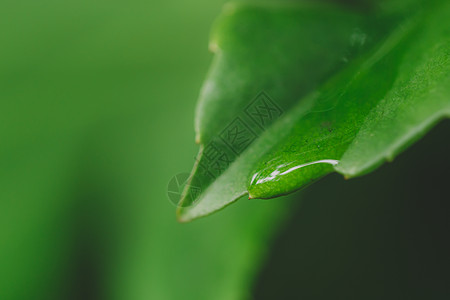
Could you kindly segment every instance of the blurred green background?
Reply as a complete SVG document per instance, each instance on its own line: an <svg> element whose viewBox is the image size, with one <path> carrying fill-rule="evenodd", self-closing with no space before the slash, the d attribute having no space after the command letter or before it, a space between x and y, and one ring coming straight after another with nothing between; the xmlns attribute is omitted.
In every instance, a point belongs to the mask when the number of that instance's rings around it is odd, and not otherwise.
<svg viewBox="0 0 450 300"><path fill-rule="evenodd" d="M20 1L2 0L0 7L0 299L237 299L254 297L264 299L283 298L330 299L330 295L347 295L341 299L373 299L390 294L393 299L408 298L416 282L423 282L420 271L410 281L406 276L415 265L434 274L421 291L426 294L449 295L447 243L449 205L443 202L449 167L448 127L440 127L431 142L423 143L405 163L394 164L370 176L347 183L335 175L307 190L303 207L284 198L271 201L240 201L217 214L188 224L178 224L175 220L175 208L167 199L167 184L174 174L191 171L197 149L194 143L193 119L196 98L212 57L207 50L209 30L224 1L83 1ZM401 223L399 216L414 222L409 239L402 239ZM433 157L443 157L431 165L425 162L419 172L415 161L426 160L430 149L437 149ZM414 247L422 251L410 260L397 264L403 253ZM414 215L429 204L423 198L435 199L426 218ZM404 212L408 199L415 199L418 208ZM416 235L425 225L433 234ZM423 192L405 193L412 184ZM274 234L280 227L284 232L274 242ZM392 184L383 190L387 177ZM387 226L377 227L386 218ZM383 192L372 194L379 187ZM433 226L437 211L438 222ZM374 271L374 266L384 266Z"/></svg>
<svg viewBox="0 0 450 300"><path fill-rule="evenodd" d="M0 88L1 92L0 109L0 299L233 299L248 293L258 257L266 248L265 243L273 229L271 219L275 220L282 211L275 204L259 205L245 201L219 214L192 224L178 224L175 220L175 208L167 199L167 185L171 177L181 172L190 172L197 150L194 143L193 118L197 96L212 57L207 50L210 25L220 11L223 1L196 0L192 1L11 1L0 2Z"/></svg>

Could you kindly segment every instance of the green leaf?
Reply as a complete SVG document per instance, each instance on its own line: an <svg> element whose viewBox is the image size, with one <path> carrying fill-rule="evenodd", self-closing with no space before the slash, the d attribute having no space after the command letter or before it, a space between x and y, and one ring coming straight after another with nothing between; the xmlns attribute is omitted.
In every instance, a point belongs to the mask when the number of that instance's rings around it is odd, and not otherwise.
<svg viewBox="0 0 450 300"><path fill-rule="evenodd" d="M307 6L232 6L232 14L226 11L219 22L218 38L213 38L215 49L220 49L209 75L199 102L197 117L197 135L201 144L199 158L191 177L203 182L203 193L197 198L185 199L178 213L180 221L186 221L211 213L247 194L252 198L271 198L292 192L333 171L337 171L347 177L362 175L373 170L386 159L390 160L422 135L439 120L450 115L450 64L449 60L450 42L450 5L443 0L418 11L376 12L362 21L356 17L335 13L335 20L315 25L314 21L302 18L302 13L323 21L323 14L330 12L325 8L316 8L313 15ZM202 153L220 132L219 128L226 126L258 89L265 91L287 111L252 143L247 149L236 157L226 170L218 174L212 182L201 171L200 166L208 161ZM263 46L263 39L257 34L262 31L265 38L275 36L288 42L276 41L279 46L276 51L266 50ZM314 42L311 37L323 37L324 54L319 51L306 51ZM268 65L272 76L254 75L266 69ZM291 15L298 23L285 24L286 15ZM281 62L290 61L293 69L284 69ZM242 36L238 24L250 34ZM294 46L305 51L290 51ZM319 69L323 61L328 68ZM190 190L186 188L185 195L189 195ZM338 63L349 60L347 65ZM299 61L310 62L309 66ZM303 86L305 81L311 84Z"/></svg>

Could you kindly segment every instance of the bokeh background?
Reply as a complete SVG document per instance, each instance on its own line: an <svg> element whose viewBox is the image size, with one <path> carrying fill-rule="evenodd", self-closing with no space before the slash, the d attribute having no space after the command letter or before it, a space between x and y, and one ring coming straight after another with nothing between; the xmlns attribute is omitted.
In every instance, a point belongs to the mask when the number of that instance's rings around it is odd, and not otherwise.
<svg viewBox="0 0 450 300"><path fill-rule="evenodd" d="M248 287L260 255L267 247L262 244L272 231L272 221L278 215L275 203L262 206L244 202L216 216L186 225L178 224L175 219L175 208L167 199L167 185L171 177L181 172L190 172L198 148L194 142L193 121L196 98L212 57L207 49L211 24L220 11L223 2L199 0L189 1L71 1L15 1L5 0L0 3L0 94L0 299L235 299Z"/></svg>
<svg viewBox="0 0 450 300"><path fill-rule="evenodd" d="M167 199L167 184L174 175L191 170L197 149L194 143L193 121L196 98L212 57L207 50L209 29L225 0L161 1L1 0L0 8L0 299L268 299L281 298L328 299L334 295L346 299L409 299L418 295L449 295L449 206L446 188L450 168L449 157L448 122L433 131L433 135L404 155L403 162L384 167L373 175L347 182L338 176L331 176L300 195L268 201L241 201L216 214L189 224L178 224L175 219L175 208Z"/></svg>

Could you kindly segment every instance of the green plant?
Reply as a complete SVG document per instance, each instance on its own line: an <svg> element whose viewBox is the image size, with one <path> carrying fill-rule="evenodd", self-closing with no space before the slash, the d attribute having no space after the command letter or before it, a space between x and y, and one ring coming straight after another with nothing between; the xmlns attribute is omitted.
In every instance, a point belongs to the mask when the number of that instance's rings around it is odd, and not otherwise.
<svg viewBox="0 0 450 300"><path fill-rule="evenodd" d="M196 125L196 139L200 146L200 152L191 177L202 184L202 194L195 198L188 197L191 188L188 184L178 212L179 221L188 221L214 212L244 196L251 198L271 198L290 193L334 171L350 178L371 172L386 160L391 161L402 151L421 137L440 120L450 115L450 3L446 1L386 1L378 3L366 2L359 12L336 6L301 2L231 3L226 6L213 31L210 47L216 55L203 88L197 108ZM220 168L214 176L203 170L210 162L204 153L211 143L224 149L227 143L219 138L228 124L232 124L253 97L263 90L287 111L272 123L267 123L264 132L253 134L242 152L227 156L227 168ZM258 127L249 125L250 132L256 132Z"/></svg>
<svg viewBox="0 0 450 300"><path fill-rule="evenodd" d="M1 6L0 107L0 299L225 299L246 299L257 290L271 298L292 298L270 278L268 284L255 278L267 265L267 258L279 256L287 261L273 276L289 284L308 298L308 291L319 292L327 299L358 295L357 299L401 299L396 296L405 291L405 299L446 299L449 246L445 246L448 230L445 183L448 177L448 142L444 148L447 126L432 145L422 140L419 153L408 160L406 153L393 164L370 176L345 182L334 175L307 190L302 198L267 201L240 201L222 212L189 224L178 224L165 190L171 177L190 168L197 147L193 144L192 115L198 90L211 59L206 46L209 27L225 1L200 0L172 2L164 0L96 1L25 0L21 1L3 1ZM198 118L201 131L220 132L237 114L264 89L268 97L282 104L283 113L275 119L283 122L300 100L325 85L356 59L361 60L389 35L395 24L419 12L433 9L427 1L418 6L416 0L389 0L382 4L345 0L350 5L322 5L299 2L280 5L278 0L273 3L232 4L225 11L241 14L219 17L213 40L220 42L213 50L229 39L234 50L223 66L242 73L224 77L225 69L215 75L218 83L227 83L235 88L215 89L228 103ZM238 158L232 166L237 170L236 185L226 185L230 177L217 177L224 192L246 192L247 173L238 171L250 160ZM292 246L292 255L278 255L276 249L285 245L274 238L276 233L301 246L302 253ZM274 54L282 43L292 59L299 50L302 58L275 66ZM274 23L305 36L306 43L291 43L290 31L285 36L272 32ZM310 115L328 113L342 101L313 103L317 108L306 107ZM257 27L249 35L224 25L247 23L251 18ZM244 53L259 31L262 40L260 48ZM276 147L279 137L256 129L261 141L265 135ZM424 157L423 152L434 159L417 164L410 163ZM262 285L274 289L275 297L257 287ZM297 258L306 259L309 269L295 263ZM272 82L284 82L286 89L270 87ZM289 234L283 229L290 218L301 225L289 224ZM377 17L385 19L380 26L370 25ZM280 44L266 42L266 34L278 40ZM206 188L214 181L207 176L202 182ZM292 218L293 209L301 205L300 214ZM441 32L447 24L444 19L439 25ZM337 188L326 184L335 180ZM355 293L354 282L361 284ZM411 202L416 208L409 214ZM316 41L314 48L306 41Z"/></svg>

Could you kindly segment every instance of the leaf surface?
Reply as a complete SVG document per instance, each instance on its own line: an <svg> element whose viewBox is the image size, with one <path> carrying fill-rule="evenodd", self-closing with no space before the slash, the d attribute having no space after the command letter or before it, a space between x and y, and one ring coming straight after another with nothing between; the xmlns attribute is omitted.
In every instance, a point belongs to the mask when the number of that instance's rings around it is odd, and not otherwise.
<svg viewBox="0 0 450 300"><path fill-rule="evenodd" d="M441 119L450 115L450 23L450 5L443 0L418 11L376 13L363 19L351 14L336 13L336 8L315 7L313 15L310 7L287 5L232 5L219 20L213 39L216 57L200 98L197 114L197 135L201 150L192 177L202 183L202 193L197 197L189 197L191 189L187 187L183 204L178 211L179 220L186 221L209 214L248 194L250 198L272 198L294 191L335 170L348 178L371 172L386 159L390 160L409 145L425 134L427 130ZM228 155L228 165L212 175L204 170L215 166L208 157L212 144L227 154L227 129L243 126L232 119L241 115L239 122L245 123L252 134L245 136L251 140L242 152L235 151L235 155ZM259 132L245 118L248 114L248 98L262 90L284 110L273 123L267 123ZM268 37L276 37L276 46L267 49L261 46ZM324 54L314 48L317 43L310 37L321 37ZM331 10L335 19L324 18ZM318 24L313 21L325 19L329 21Z"/></svg>

